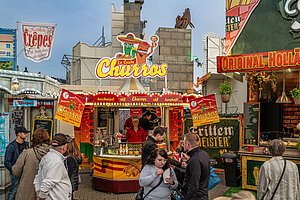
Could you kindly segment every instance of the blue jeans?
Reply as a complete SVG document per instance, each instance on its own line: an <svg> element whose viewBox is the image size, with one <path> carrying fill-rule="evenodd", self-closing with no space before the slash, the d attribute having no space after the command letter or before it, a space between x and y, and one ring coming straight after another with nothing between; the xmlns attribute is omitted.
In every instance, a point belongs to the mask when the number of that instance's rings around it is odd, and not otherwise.
<svg viewBox="0 0 300 200"><path fill-rule="evenodd" d="M10 187L9 192L7 198L7 200L13 200L15 199L15 195L16 195L19 183L19 181L20 179L12 174L10 176Z"/></svg>

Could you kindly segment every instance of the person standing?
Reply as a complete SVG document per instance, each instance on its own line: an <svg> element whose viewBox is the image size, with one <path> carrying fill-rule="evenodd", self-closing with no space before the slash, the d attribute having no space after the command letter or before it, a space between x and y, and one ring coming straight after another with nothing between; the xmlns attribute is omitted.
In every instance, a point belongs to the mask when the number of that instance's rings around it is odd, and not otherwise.
<svg viewBox="0 0 300 200"><path fill-rule="evenodd" d="M272 158L264 163L261 167L259 173L257 185L257 196L259 200L270 200L274 193L273 199L298 200L300 199L300 190L298 169L297 165L291 161L285 160L282 156L286 149L286 147L282 140L275 139L270 142L268 148ZM278 183L279 183L277 190L275 192L275 189Z"/></svg>
<svg viewBox="0 0 300 200"><path fill-rule="evenodd" d="M39 169L37 174L34 180L34 185L37 197L37 200L70 200L71 198L72 188L70 180L68 176L68 173L64 164L65 157L63 155L67 149L67 145L68 141L66 135L62 134L63 133L59 133L54 135L51 144L52 148L50 150L42 159L39 165Z"/></svg>
<svg viewBox="0 0 300 200"><path fill-rule="evenodd" d="M165 130L161 127L156 127L154 131L152 136L148 136L147 140L143 143L142 152L142 164L143 166L150 155L153 150L157 148L158 148L157 143L163 141L165 136Z"/></svg>
<svg viewBox="0 0 300 200"><path fill-rule="evenodd" d="M153 134L152 136L148 136L147 140L143 143L142 152L142 166L144 166L146 161L154 149L158 148L157 143L161 142L164 140L165 134L165 129L164 129L161 127L156 127L154 130ZM185 162L179 162L173 159L169 159L171 165L173 165L179 167L185 167Z"/></svg>
<svg viewBox="0 0 300 200"><path fill-rule="evenodd" d="M76 191L78 190L79 182L79 167L82 163L82 157L80 153L79 149L74 138L68 143L66 152L67 158L65 161L65 164L67 169L68 175L70 179L72 187L72 200L74 199L73 194L74 196L74 191Z"/></svg>
<svg viewBox="0 0 300 200"><path fill-rule="evenodd" d="M14 200L17 190L19 183L19 178L15 176L12 172L12 167L16 162L19 156L24 150L29 148L29 144L26 140L28 132L24 127L18 127L15 129L16 139L9 144L6 149L5 155L4 166L9 170L10 174L10 187L9 192L7 198L7 200Z"/></svg>
<svg viewBox="0 0 300 200"><path fill-rule="evenodd" d="M145 133L142 127L139 126L139 120L137 118L133 118L132 120L133 126L129 129L127 130L126 135L126 139L128 142L129 143L137 144L141 144L145 141L146 137Z"/></svg>
<svg viewBox="0 0 300 200"><path fill-rule="evenodd" d="M199 137L195 134L189 133L184 136L183 145L184 150L187 154L182 153L182 160L187 162L186 173L184 178L183 187L184 198L191 200L208 200L208 190L210 171L210 158L208 154L204 151L200 150L199 143ZM187 161L188 156L190 157Z"/></svg>
<svg viewBox="0 0 300 200"><path fill-rule="evenodd" d="M156 199L166 200L170 199L170 188L175 189L177 188L178 184L175 173L171 167L169 167L169 161L167 153L164 149L158 148L151 152L151 153L145 164L145 166L142 170L140 174L139 181L140 186L144 188L144 196L145 200L149 200ZM163 174L168 168L170 170L168 175L166 175L165 180L161 181ZM157 187L151 191L150 191L153 187Z"/></svg>
<svg viewBox="0 0 300 200"><path fill-rule="evenodd" d="M18 200L28 200L37 199L33 183L34 179L38 172L39 163L43 156L47 154L49 150L50 139L48 133L45 129L39 128L33 133L33 137L31 141L31 148L23 152L19 157L15 164L12 168L12 171L15 176L20 178L20 182L17 191L15 199Z"/></svg>
<svg viewBox="0 0 300 200"><path fill-rule="evenodd" d="M147 134L148 134L148 130L151 130L151 122L150 124L151 115L150 111L146 111L142 116L143 117L139 119L139 124L143 129L146 133Z"/></svg>

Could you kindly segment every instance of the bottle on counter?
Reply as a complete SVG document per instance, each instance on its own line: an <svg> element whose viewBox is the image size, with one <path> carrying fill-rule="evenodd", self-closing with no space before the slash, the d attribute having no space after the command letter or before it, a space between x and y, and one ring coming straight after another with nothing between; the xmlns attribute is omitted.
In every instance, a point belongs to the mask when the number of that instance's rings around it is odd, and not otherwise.
<svg viewBox="0 0 300 200"><path fill-rule="evenodd" d="M123 146L124 145L120 144L120 155L123 155Z"/></svg>
<svg viewBox="0 0 300 200"><path fill-rule="evenodd" d="M125 153L125 155L128 155L128 146L126 142Z"/></svg>

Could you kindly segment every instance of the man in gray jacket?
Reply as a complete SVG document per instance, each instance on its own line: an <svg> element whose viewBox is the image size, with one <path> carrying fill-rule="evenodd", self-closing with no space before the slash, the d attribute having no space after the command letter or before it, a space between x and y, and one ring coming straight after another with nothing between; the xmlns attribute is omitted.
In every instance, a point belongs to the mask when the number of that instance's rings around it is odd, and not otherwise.
<svg viewBox="0 0 300 200"><path fill-rule="evenodd" d="M34 185L38 200L70 200L71 198L72 190L71 183L69 179L67 171L64 165L64 161L65 157L63 155L66 151L67 147L67 143L68 143L66 135L60 133L55 135L54 136L52 142L51 141L52 148L42 159L39 165L39 170L34 180Z"/></svg>

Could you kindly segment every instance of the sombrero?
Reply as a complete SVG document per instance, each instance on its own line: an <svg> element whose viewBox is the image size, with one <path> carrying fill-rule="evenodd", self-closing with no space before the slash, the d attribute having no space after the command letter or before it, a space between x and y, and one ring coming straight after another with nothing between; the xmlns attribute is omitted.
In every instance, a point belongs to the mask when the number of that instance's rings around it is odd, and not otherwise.
<svg viewBox="0 0 300 200"><path fill-rule="evenodd" d="M132 34L130 33L125 36L127 37L123 36L117 36L118 40L123 42L133 44L137 44L141 42L142 40L135 38L136 37Z"/></svg>

